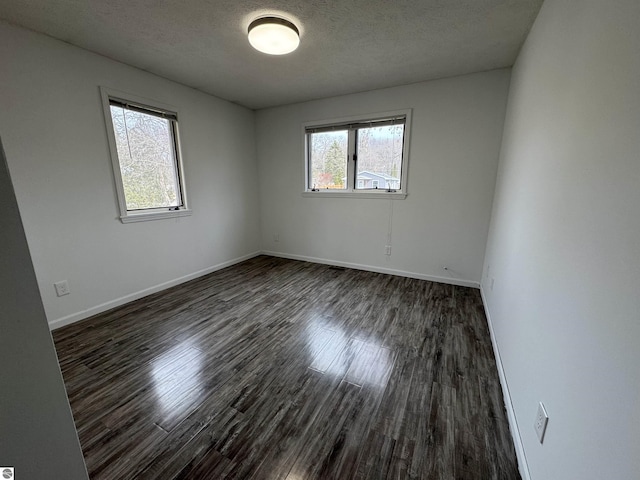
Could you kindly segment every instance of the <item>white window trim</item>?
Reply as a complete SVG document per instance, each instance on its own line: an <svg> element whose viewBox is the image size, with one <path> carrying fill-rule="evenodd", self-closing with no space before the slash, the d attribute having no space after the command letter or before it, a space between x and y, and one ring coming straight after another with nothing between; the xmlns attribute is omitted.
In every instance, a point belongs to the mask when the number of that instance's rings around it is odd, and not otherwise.
<svg viewBox="0 0 640 480"><path fill-rule="evenodd" d="M409 153L412 109L397 110L345 117L304 122L302 126L302 146L304 162L304 189L302 193L302 197L319 198L365 198L370 199L375 198L379 199L383 198L404 199L408 196L407 184L409 165ZM401 189L388 192L384 188L372 189L358 189L351 187L342 190L322 189L314 191L309 187L309 181L310 169L308 140L306 130L311 127L318 127L339 124L364 122L381 118L406 115L404 131L403 156L401 178ZM350 159L347 165L347 177L354 175L354 162Z"/></svg>
<svg viewBox="0 0 640 480"><path fill-rule="evenodd" d="M101 96L111 159L120 214L119 218L122 223L130 223L179 217L189 216L193 213L188 206L184 174L183 157L181 151L179 126L176 122L176 134L174 139L177 158L178 178L183 206L178 210L171 210L167 208L149 209L138 211L131 211L127 209L114 131L109 99L115 99L147 106L151 109L155 109L173 112L179 119L179 113L177 107L146 98L104 87L100 87Z"/></svg>

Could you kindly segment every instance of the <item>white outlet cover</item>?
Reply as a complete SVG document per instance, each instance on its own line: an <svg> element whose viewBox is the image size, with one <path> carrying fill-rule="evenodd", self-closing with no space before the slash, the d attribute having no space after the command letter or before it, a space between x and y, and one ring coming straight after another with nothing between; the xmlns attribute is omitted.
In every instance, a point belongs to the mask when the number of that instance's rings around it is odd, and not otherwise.
<svg viewBox="0 0 640 480"><path fill-rule="evenodd" d="M534 428L538 437L540 443L543 443L544 436L545 434L548 421L548 415L544 406L542 402L539 402L536 418L534 425Z"/></svg>
<svg viewBox="0 0 640 480"><path fill-rule="evenodd" d="M65 280L66 281L62 281L54 283L55 290L58 297L65 296L63 295L68 295L70 292L68 284L69 283Z"/></svg>

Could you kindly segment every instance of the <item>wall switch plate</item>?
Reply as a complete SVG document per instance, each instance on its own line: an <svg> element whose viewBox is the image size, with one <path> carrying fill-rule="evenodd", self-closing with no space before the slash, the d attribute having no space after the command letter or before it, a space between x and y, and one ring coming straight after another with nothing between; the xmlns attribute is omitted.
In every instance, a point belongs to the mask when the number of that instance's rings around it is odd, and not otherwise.
<svg viewBox="0 0 640 480"><path fill-rule="evenodd" d="M385 255L391 255L391 245L386 245L385 248Z"/></svg>
<svg viewBox="0 0 640 480"><path fill-rule="evenodd" d="M544 436L545 434L548 421L548 416L545 408L542 402L539 402L538 408L535 422L534 427L538 437L540 443L543 443Z"/></svg>
<svg viewBox="0 0 640 480"><path fill-rule="evenodd" d="M70 290L68 284L66 280L54 283L54 285L56 292L57 296L59 297L70 294Z"/></svg>
<svg viewBox="0 0 640 480"><path fill-rule="evenodd" d="M495 282L495 278L491 278L490 286L490 290L493 291Z"/></svg>

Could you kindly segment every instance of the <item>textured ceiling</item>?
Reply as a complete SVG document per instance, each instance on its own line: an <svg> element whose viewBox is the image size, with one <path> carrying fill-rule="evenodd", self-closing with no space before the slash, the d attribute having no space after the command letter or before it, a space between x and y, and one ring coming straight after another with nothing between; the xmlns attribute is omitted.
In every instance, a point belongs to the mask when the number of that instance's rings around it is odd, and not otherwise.
<svg viewBox="0 0 640 480"><path fill-rule="evenodd" d="M0 18L245 106L255 109L511 66L542 4L542 0L264 0L18 0L0 2ZM300 28L301 44L298 50L286 56L269 56L255 51L248 43L246 33L248 24L257 17L269 13L278 14L294 22Z"/></svg>

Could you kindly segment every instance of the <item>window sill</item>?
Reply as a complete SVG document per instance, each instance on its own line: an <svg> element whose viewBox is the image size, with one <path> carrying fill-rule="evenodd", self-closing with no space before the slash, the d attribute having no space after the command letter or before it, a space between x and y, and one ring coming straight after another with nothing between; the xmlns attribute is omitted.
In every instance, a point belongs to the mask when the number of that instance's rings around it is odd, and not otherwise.
<svg viewBox="0 0 640 480"><path fill-rule="evenodd" d="M397 192L391 192L381 191L377 192L369 191L356 192L352 191L344 191L320 190L318 191L306 191L302 192L302 197L322 198L320 197L329 198L345 198L386 199L390 199L403 200L407 197L407 193Z"/></svg>
<svg viewBox="0 0 640 480"><path fill-rule="evenodd" d="M165 219L177 217L183 217L192 215L192 210L184 209L179 210L173 210L161 211L138 213L131 213L125 216L121 216L120 219L122 223L131 223L148 221Z"/></svg>

